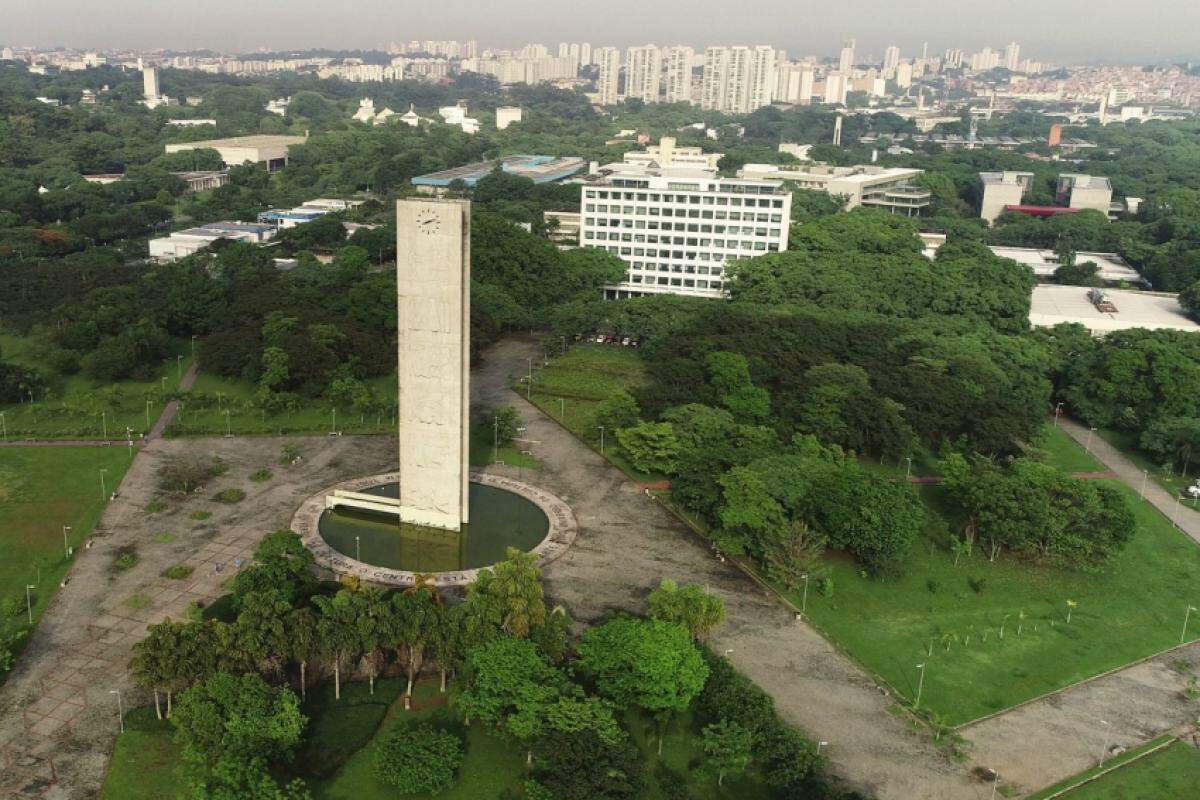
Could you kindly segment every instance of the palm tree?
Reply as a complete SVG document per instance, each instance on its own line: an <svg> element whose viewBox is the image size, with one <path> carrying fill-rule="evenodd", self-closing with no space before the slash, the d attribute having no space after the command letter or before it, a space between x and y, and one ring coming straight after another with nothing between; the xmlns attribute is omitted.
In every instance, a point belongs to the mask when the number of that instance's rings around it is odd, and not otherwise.
<svg viewBox="0 0 1200 800"><path fill-rule="evenodd" d="M168 618L161 623L149 626L147 632L147 637L133 647L135 654L130 666L136 683L153 691L156 716L160 721L163 717L160 703L160 691L173 684L174 669L172 665L179 656L182 639L180 623L174 623Z"/></svg>
<svg viewBox="0 0 1200 800"><path fill-rule="evenodd" d="M391 627L390 608L381 590L374 587L367 587L353 596L356 609L355 628L359 641L359 648L367 668L369 680L369 690L372 695L379 662L380 650L390 638Z"/></svg>
<svg viewBox="0 0 1200 800"><path fill-rule="evenodd" d="M238 649L254 662L260 672L272 672L278 675L282 670L285 658L289 648L286 621L291 608L290 604L274 592L251 592L243 598L241 604L242 610L236 621L236 636Z"/></svg>
<svg viewBox="0 0 1200 800"><path fill-rule="evenodd" d="M419 591L411 594L401 594L394 597L393 601L397 611L396 618L399 624L396 632L398 643L403 645L407 651L407 686L406 695L411 698L416 675L420 672L424 659L425 649L435 634L438 607L427 591Z"/></svg>
<svg viewBox="0 0 1200 800"><path fill-rule="evenodd" d="M428 644L440 674L440 693L445 693L447 684L447 674L453 668L459 653L459 631L457 625L460 618L444 606L439 605L434 608Z"/></svg>
<svg viewBox="0 0 1200 800"><path fill-rule="evenodd" d="M313 597L320 614L318 621L319 639L324 652L331 660L334 669L335 685L335 699L340 699L340 676L342 663L357 653L360 639L355 626L355 617L356 611L352 592L344 589L331 597Z"/></svg>
<svg viewBox="0 0 1200 800"><path fill-rule="evenodd" d="M306 670L308 661L317 656L319 648L317 636L317 619L310 608L301 608L293 611L288 615L287 621L289 657L299 664L299 673L301 698L306 700Z"/></svg>

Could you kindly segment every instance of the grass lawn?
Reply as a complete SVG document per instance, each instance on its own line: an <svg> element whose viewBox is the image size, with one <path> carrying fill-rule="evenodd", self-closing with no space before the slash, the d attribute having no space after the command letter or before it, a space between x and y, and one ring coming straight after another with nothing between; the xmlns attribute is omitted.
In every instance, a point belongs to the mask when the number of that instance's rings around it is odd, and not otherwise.
<svg viewBox="0 0 1200 800"><path fill-rule="evenodd" d="M909 700L915 697L920 671L915 665L926 662L921 708L933 711L947 724L961 724L1179 644L1185 606L1200 602L1200 550L1127 486L1114 482L1132 503L1139 528L1130 545L1098 574L1041 567L1002 555L994 564L980 551L956 565L947 548L928 540L916 543L900 578L888 581L865 579L854 560L836 555L828 556L824 569L833 589L824 595L813 581L808 592L807 612L817 626ZM928 507L938 508L942 501L941 487L927 486L921 489ZM1067 599L1077 602L1070 624L1066 623ZM1200 637L1200 626L1194 627L1187 638ZM803 595L798 591L791 599L799 606Z"/></svg>
<svg viewBox="0 0 1200 800"><path fill-rule="evenodd" d="M1070 800L1192 800L1200 791L1200 750L1182 742L1175 743L1120 768L1062 796Z"/></svg>
<svg viewBox="0 0 1200 800"><path fill-rule="evenodd" d="M1152 457L1139 448L1136 434L1130 432L1107 429L1098 429L1095 434L1102 437L1139 467L1148 473L1149 478L1171 493L1177 495L1183 494L1187 487L1195 483L1200 476L1200 464L1194 464L1189 468L1187 476L1182 476L1169 467L1164 470L1164 465L1156 463ZM1197 508L1197 500L1184 500L1185 502Z"/></svg>
<svg viewBox="0 0 1200 800"><path fill-rule="evenodd" d="M454 786L436 796L441 800L465 800L477 798L494 798L505 789L519 789L523 775L524 756L519 748L486 733L480 725L473 725L468 729L465 758ZM377 779L374 770L375 746L373 742L356 752L332 780L312 783L314 800L382 800L397 797L395 789ZM451 712L442 705L406 713L398 702L379 729L380 738L413 722L445 717ZM419 684L414 693L417 708L438 698L437 682L430 680ZM413 798L424 798L428 795L404 795Z"/></svg>
<svg viewBox="0 0 1200 800"><path fill-rule="evenodd" d="M369 414L346 408L335 408L326 400L307 400L294 411L282 411L273 414L254 407L252 402L256 388L247 381L230 379L201 371L192 390L182 401L180 413L167 433L172 436L222 435L228 432L239 435L321 434L336 431L351 434L395 433L394 410L397 387L394 376L384 376L366 381L373 393L382 400L389 410Z"/></svg>
<svg viewBox="0 0 1200 800"><path fill-rule="evenodd" d="M1047 425L1038 439L1031 446L1045 455L1046 462L1068 472L1100 472L1108 469L1088 453L1073 439L1060 429L1051 425Z"/></svg>
<svg viewBox="0 0 1200 800"><path fill-rule="evenodd" d="M622 391L632 392L646 382L645 368L637 349L607 345L580 344L574 347L535 373L531 401L547 414L580 438L599 448L601 436L596 424L596 414L606 399ZM615 439L615 432L605 431L604 455L626 473L643 482L662 480L665 476L642 473L631 465Z"/></svg>
<svg viewBox="0 0 1200 800"><path fill-rule="evenodd" d="M35 395L34 402L0 405L8 435L12 438L104 439L106 432L109 439L124 438L127 428L131 428L135 437L146 432L161 413L169 393L177 390L180 377L191 365L187 347L180 342L172 355L163 362L155 372L158 377L145 381L124 380L113 382L99 382L80 373L67 376L49 375L49 390L46 396ZM28 339L0 332L0 348L5 360L36 368L45 375L47 368L33 351Z"/></svg>
<svg viewBox="0 0 1200 800"><path fill-rule="evenodd" d="M68 536L71 547L78 548L89 535L105 505L100 483L100 470L105 469L104 479L109 493L118 485L129 465L129 452L124 446L69 447L65 446L0 447L0 597L20 597L23 610L25 587L32 583L33 614L35 622L48 605L67 570L63 540L63 525L72 526Z"/></svg>
<svg viewBox="0 0 1200 800"><path fill-rule="evenodd" d="M176 797L185 788L179 772L181 748L173 738L174 728L169 721L156 719L152 706L132 710L125 715L125 731L117 740L101 795L101 800L157 800Z"/></svg>

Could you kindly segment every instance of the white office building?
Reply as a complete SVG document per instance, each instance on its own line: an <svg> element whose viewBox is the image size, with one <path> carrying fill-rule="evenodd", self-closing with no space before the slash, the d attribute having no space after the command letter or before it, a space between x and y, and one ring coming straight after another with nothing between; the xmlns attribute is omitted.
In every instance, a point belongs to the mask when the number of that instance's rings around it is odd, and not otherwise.
<svg viewBox="0 0 1200 800"><path fill-rule="evenodd" d="M633 165L643 169L682 169L703 171L715 174L718 168L718 164L723 155L722 153L706 153L699 147L679 147L674 137L662 137L657 145L648 145L644 151L628 151L623 156L623 164Z"/></svg>
<svg viewBox="0 0 1200 800"><path fill-rule="evenodd" d="M664 293L717 298L725 296L728 264L735 260L786 250L791 197L780 182L721 178L703 171L650 169L613 173L582 186L580 244L614 253L629 265L625 280L604 289L608 298Z"/></svg>
<svg viewBox="0 0 1200 800"><path fill-rule="evenodd" d="M616 105L619 101L619 81L621 62L620 50L613 47L596 48L595 57L598 68L597 86L598 104L603 105Z"/></svg>
<svg viewBox="0 0 1200 800"><path fill-rule="evenodd" d="M637 98L646 103L658 103L660 97L662 73L662 55L660 49L651 43L647 45L628 48L626 52L626 83L625 94L626 98Z"/></svg>
<svg viewBox="0 0 1200 800"><path fill-rule="evenodd" d="M855 39L850 39L845 42L840 52L839 56L838 71L848 73L854 68L856 57L855 51L856 45Z"/></svg>
<svg viewBox="0 0 1200 800"><path fill-rule="evenodd" d="M664 99L666 103L694 102L694 98L692 86L692 69L695 58L695 51L692 47L684 46L675 46L666 49L664 56L666 70L665 83L665 95Z"/></svg>
<svg viewBox="0 0 1200 800"><path fill-rule="evenodd" d="M892 73L897 67L900 60L900 51L898 46L892 45L885 49L882 68L885 73Z"/></svg>
<svg viewBox="0 0 1200 800"><path fill-rule="evenodd" d="M1014 42L1010 42L1005 49L1003 66L1010 71L1018 71L1020 64L1020 48L1018 43Z"/></svg>

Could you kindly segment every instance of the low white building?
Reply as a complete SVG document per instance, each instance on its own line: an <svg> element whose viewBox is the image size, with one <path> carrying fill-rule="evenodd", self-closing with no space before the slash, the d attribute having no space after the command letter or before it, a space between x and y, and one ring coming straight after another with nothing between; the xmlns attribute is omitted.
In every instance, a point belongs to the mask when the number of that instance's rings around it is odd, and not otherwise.
<svg viewBox="0 0 1200 800"><path fill-rule="evenodd" d="M196 253L220 239L236 240L256 244L261 244L269 240L274 234L276 229L271 225L252 223L230 222L216 222L176 232L164 237L149 240L149 254L151 258L161 262L170 262Z"/></svg>
<svg viewBox="0 0 1200 800"><path fill-rule="evenodd" d="M497 107L495 122L497 130L504 130L512 124L522 122L523 116L523 111L521 107Z"/></svg>
<svg viewBox="0 0 1200 800"><path fill-rule="evenodd" d="M921 211L930 204L931 192L913 183L924 171L911 168L894 168L866 165L842 167L819 164L801 167L788 165L746 164L738 173L739 177L750 179L787 181L797 188L822 191L833 197L844 198L844 209L850 210L861 205L881 208L911 216L919 216Z"/></svg>
<svg viewBox="0 0 1200 800"><path fill-rule="evenodd" d="M280 230L294 227L334 212L348 210L361 205L364 201L340 199L318 198L291 209L276 209L259 213L257 217L258 222L271 225Z"/></svg>
<svg viewBox="0 0 1200 800"><path fill-rule="evenodd" d="M703 170L647 168L639 172L626 170L592 178L581 187L581 246L607 250L629 264L625 281L604 288L608 298L664 293L716 298L725 296L726 268L731 261L786 250L790 215L791 195L779 181L719 178Z"/></svg>
<svg viewBox="0 0 1200 800"><path fill-rule="evenodd" d="M663 169L683 168L701 170L714 173L718 170L718 164L723 155L722 153L706 153L699 147L679 147L674 137L662 137L657 145L648 145L645 150L626 152L623 156L623 163L644 167L655 167Z"/></svg>
<svg viewBox="0 0 1200 800"><path fill-rule="evenodd" d="M1029 193L1035 173L1019 171L1005 171L1003 172L980 172L983 189L980 217L990 223L994 222L1004 211L1007 206L1021 205L1023 198Z"/></svg>
<svg viewBox="0 0 1200 800"><path fill-rule="evenodd" d="M229 138L165 144L165 153L172 153L198 149L215 149L225 164L231 166L249 163L265 163L270 172L287 165L289 148L306 142L306 136L284 135L251 135Z"/></svg>
<svg viewBox="0 0 1200 800"><path fill-rule="evenodd" d="M1108 215L1112 201L1112 185L1107 177L1066 173L1060 175L1057 182L1056 198L1059 204L1070 208L1096 210Z"/></svg>

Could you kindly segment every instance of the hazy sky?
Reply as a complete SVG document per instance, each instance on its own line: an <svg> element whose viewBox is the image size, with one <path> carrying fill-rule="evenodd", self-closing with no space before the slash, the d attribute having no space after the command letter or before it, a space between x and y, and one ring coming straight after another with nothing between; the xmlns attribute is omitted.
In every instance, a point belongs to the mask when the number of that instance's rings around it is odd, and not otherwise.
<svg viewBox="0 0 1200 800"><path fill-rule="evenodd" d="M352 0L195 0L187 3L171 0L0 0L0 42L7 44L74 47L211 48L226 52L317 47L376 47L390 40L476 38L483 46L515 46L530 42L589 41L595 45L768 43L797 54L834 55L843 38L857 38L859 53L881 55L886 44L899 44L904 55L916 54L927 40L933 53L954 45L969 50L1016 40L1022 45L1022 56L1061 62L1200 59L1200 0L876 0L827 0L821 3L799 0L453 0Z"/></svg>

